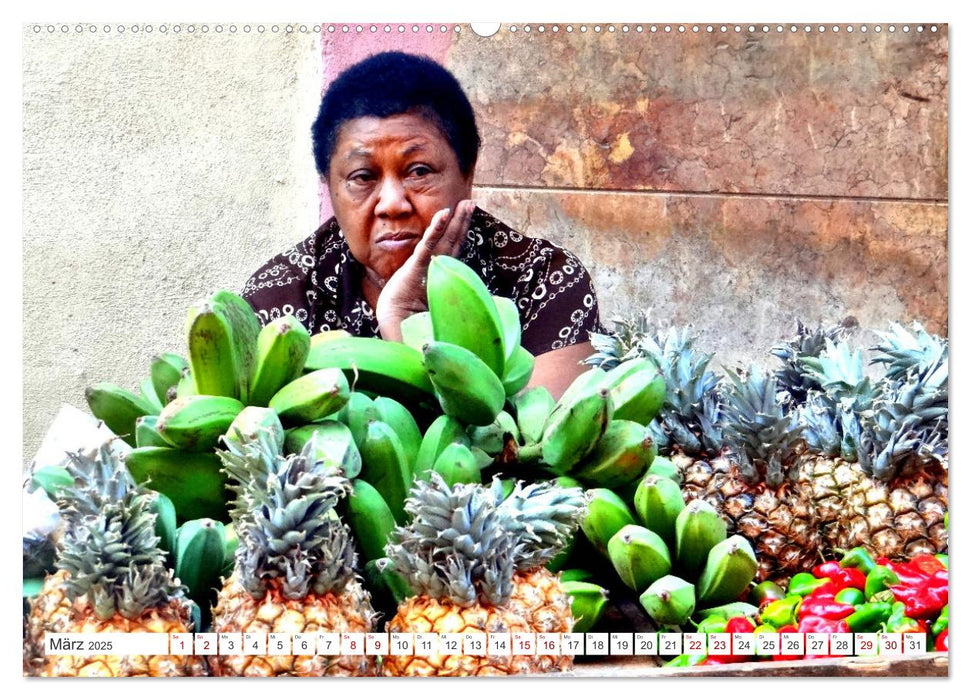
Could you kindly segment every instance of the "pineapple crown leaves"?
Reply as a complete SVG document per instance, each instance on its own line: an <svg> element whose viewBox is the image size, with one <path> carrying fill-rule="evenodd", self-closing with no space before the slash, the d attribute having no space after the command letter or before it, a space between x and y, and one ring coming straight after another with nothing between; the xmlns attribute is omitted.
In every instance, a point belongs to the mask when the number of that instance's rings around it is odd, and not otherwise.
<svg viewBox="0 0 971 700"><path fill-rule="evenodd" d="M615 330L612 334L589 333L591 344L596 352L584 360L585 364L602 367L605 371L611 369L627 359L645 355L645 346L652 348L656 347L654 325L650 319L651 309L630 320L620 317L612 319Z"/></svg>
<svg viewBox="0 0 971 700"><path fill-rule="evenodd" d="M869 410L880 389L866 376L862 350L852 351L849 342L835 343L828 338L824 338L825 348L815 357L804 357L799 360L806 373L835 403L850 402L855 411Z"/></svg>
<svg viewBox="0 0 971 700"><path fill-rule="evenodd" d="M797 408L798 423L803 427L802 435L810 452L830 457L841 457L849 462L857 461L862 429L861 414L854 410L851 403L846 402L838 403L821 391L810 391L806 402Z"/></svg>
<svg viewBox="0 0 971 700"><path fill-rule="evenodd" d="M883 364L885 368L885 378L894 381L902 380L915 367L919 372L935 362L942 353L946 359L948 340L928 333L920 323L915 321L912 325L914 331L913 334L898 323L891 323L891 332L878 334L883 341L871 349L876 353L870 364Z"/></svg>
<svg viewBox="0 0 971 700"><path fill-rule="evenodd" d="M503 525L503 519L497 508L501 500L501 484L495 479L490 487L477 484L457 484L451 487L434 471L427 481L415 481L405 505L405 510L412 517L408 527L397 527L392 534L392 541L384 548L393 567L407 580L413 591L439 599L446 598L463 607L471 606L478 600L490 605L503 605L512 594L516 560L520 558L515 537Z"/></svg>
<svg viewBox="0 0 971 700"><path fill-rule="evenodd" d="M139 617L144 610L161 606L186 594L185 588L175 582L173 572L165 566L166 553L158 547L159 539L155 532L154 493L136 486L114 453L103 445L95 459L73 454L68 469L75 478L75 485L62 493L63 506L70 525L65 533L57 566L71 574L64 584L68 597L73 600L86 595L99 619L108 619L117 613L127 618Z"/></svg>
<svg viewBox="0 0 971 700"><path fill-rule="evenodd" d="M791 403L800 404L806 401L811 390L818 390L822 388L814 377L806 373L801 363L801 359L818 357L825 348L825 340L837 343L843 339L848 328L855 323L855 319L848 319L837 325L812 327L797 319L797 330L795 339L772 346L770 353L783 362L783 367L777 370L775 375L779 385L787 394Z"/></svg>
<svg viewBox="0 0 971 700"><path fill-rule="evenodd" d="M585 491L580 487L563 488L552 482L546 482L524 485L519 481L510 493L499 505L499 511L504 519L504 526L516 539L519 545L516 549L516 569L527 570L543 566L560 552L566 546L578 528L586 512L588 498Z"/></svg>
<svg viewBox="0 0 971 700"><path fill-rule="evenodd" d="M886 480L910 474L931 463L942 463L948 451L948 413L947 360L946 348L940 347L935 358L922 368L913 367L904 380L884 382L882 395L878 399L864 424L859 458L861 465L867 473L877 479Z"/></svg>
<svg viewBox="0 0 971 700"><path fill-rule="evenodd" d="M740 474L749 483L763 479L770 487L777 487L788 478L792 478L798 466L797 460L803 441L801 430L792 414L787 412L779 398L775 376L753 365L744 378L729 369L724 408L725 415L724 432L731 449L738 461Z"/></svg>
<svg viewBox="0 0 971 700"><path fill-rule="evenodd" d="M241 542L236 553L236 566L243 586L254 598L263 595L270 580L280 582L284 595L293 599L304 597L310 591L319 594L342 590L354 576L356 554L350 532L336 515L335 508L341 499L350 494L351 486L338 467L317 458L316 437L308 442L299 454L280 455L275 440L262 433L259 438L231 451L217 451L229 478L229 487L236 495L231 513Z"/></svg>

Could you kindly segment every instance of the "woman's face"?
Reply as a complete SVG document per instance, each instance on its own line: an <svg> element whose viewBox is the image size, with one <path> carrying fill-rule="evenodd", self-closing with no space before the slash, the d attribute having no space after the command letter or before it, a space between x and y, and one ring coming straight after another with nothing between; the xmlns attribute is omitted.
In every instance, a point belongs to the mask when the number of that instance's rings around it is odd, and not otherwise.
<svg viewBox="0 0 971 700"><path fill-rule="evenodd" d="M440 130L426 118L415 114L402 114L386 118L362 117L344 123L339 129L326 180L335 215L354 257L382 281L386 281L409 257L437 211L447 207L453 210L458 202L471 196L472 173L467 177L461 173L456 155Z"/></svg>

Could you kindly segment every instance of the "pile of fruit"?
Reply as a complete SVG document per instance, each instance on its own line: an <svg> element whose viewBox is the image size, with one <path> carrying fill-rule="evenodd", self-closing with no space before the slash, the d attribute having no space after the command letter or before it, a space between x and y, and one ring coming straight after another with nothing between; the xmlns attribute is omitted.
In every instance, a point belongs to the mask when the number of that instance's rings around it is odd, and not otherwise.
<svg viewBox="0 0 971 700"><path fill-rule="evenodd" d="M801 572L792 577L786 590L771 582L764 582L751 590L748 603L738 602L704 613L696 630L708 633L821 633L834 634L887 632L893 634L925 634L925 648L944 652L948 651L948 555L919 555L910 561L894 562L882 557L875 559L863 548L854 548L840 560L824 561L809 572ZM712 665L746 661L826 658L835 655L810 651L797 655L782 653L759 656L683 654L669 661L668 666Z"/></svg>
<svg viewBox="0 0 971 700"><path fill-rule="evenodd" d="M947 343L936 337L896 327L875 350L882 377L866 377L862 357L842 340L843 329L800 330L797 340L774 349L781 371L715 374L687 330L655 331L645 323L619 325L616 335L594 337L597 355L557 401L544 387L528 387L535 359L522 347L519 314L512 300L492 296L474 272L452 257L434 257L427 278L429 309L405 320L402 344L330 331L313 336L291 315L261 325L244 299L223 290L192 306L185 326L187 354L161 353L136 393L106 382L87 391L90 411L122 440L56 465L33 465L31 485L57 503L60 524L50 536L24 539L27 562L24 673L44 675L450 675L532 673L570 669L571 657L386 656L43 657L43 633L76 631L455 631L466 626L486 631L582 632L621 621L624 629L695 628L701 609L734 604L760 581L785 581L832 553L865 544L875 556L896 559L946 550L947 462Z"/></svg>

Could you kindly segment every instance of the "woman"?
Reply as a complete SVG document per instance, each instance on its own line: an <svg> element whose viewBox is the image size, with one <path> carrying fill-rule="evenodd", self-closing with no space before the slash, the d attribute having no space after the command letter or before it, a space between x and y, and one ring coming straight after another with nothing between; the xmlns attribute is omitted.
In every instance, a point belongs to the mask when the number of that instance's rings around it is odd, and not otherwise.
<svg viewBox="0 0 971 700"><path fill-rule="evenodd" d="M427 309L424 280L432 255L454 255L478 272L492 293L513 298L521 314L523 346L537 357L531 385L545 385L556 398L585 367L578 363L592 353L587 333L601 329L595 293L587 271L575 256L547 241L521 235L477 207L471 199L474 170L480 142L472 107L455 78L444 68L426 58L395 52L375 55L345 70L328 88L312 130L317 170L328 190L334 213L312 236L269 261L248 280L243 294L265 321L292 313L313 333L342 327L354 334L401 341L400 324L409 315Z"/></svg>

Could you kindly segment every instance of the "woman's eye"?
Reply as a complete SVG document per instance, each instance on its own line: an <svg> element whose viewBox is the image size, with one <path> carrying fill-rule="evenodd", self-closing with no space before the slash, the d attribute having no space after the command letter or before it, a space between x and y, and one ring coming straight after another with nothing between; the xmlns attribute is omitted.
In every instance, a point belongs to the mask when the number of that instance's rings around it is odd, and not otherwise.
<svg viewBox="0 0 971 700"><path fill-rule="evenodd" d="M433 171L430 168L424 165L418 165L412 167L409 171L409 175L413 177L421 177L429 174Z"/></svg>
<svg viewBox="0 0 971 700"><path fill-rule="evenodd" d="M373 176L371 173L364 171L353 172L348 178L348 181L354 184L364 184L373 181Z"/></svg>

